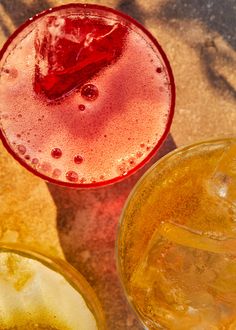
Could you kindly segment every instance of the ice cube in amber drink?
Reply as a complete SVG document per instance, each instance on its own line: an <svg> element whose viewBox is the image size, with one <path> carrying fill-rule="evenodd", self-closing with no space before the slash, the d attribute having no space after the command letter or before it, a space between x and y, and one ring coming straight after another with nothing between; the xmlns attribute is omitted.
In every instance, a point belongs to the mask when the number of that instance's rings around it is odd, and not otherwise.
<svg viewBox="0 0 236 330"><path fill-rule="evenodd" d="M235 210L236 200L236 173L235 169L236 151L236 139L225 139L199 143L173 152L162 159L151 168L138 183L126 205L121 222L118 243L119 268L122 280L129 299L145 325L149 329L194 330L198 329L205 330L236 329L236 214Z"/></svg>
<svg viewBox="0 0 236 330"><path fill-rule="evenodd" d="M0 92L1 96L0 115L0 130L3 143L15 158L30 171L49 181L74 187L97 186L118 181L132 173L142 166L157 150L169 131L174 105L174 82L169 63L161 47L151 34L137 22L123 14L111 9L96 5L70 4L48 10L31 19L19 28L7 41L0 53Z"/></svg>

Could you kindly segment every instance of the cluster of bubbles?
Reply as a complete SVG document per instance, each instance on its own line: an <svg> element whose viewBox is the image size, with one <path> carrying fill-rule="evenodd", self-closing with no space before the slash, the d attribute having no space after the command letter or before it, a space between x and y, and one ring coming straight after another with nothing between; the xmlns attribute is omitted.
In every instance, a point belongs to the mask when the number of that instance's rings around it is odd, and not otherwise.
<svg viewBox="0 0 236 330"><path fill-rule="evenodd" d="M141 143L140 146L140 150L135 153L137 154L134 154L128 157L124 158L121 159L117 167L117 171L119 175L124 176L137 165L140 161L139 159L143 157L145 153L145 149L149 151L150 147L150 146L144 144L146 143Z"/></svg>
<svg viewBox="0 0 236 330"><path fill-rule="evenodd" d="M85 84L82 88L80 93L83 98L88 101L95 101L97 98L99 94L98 88L95 85L91 84ZM86 108L84 104L79 104L78 107L79 110L83 112Z"/></svg>
<svg viewBox="0 0 236 330"><path fill-rule="evenodd" d="M27 149L23 144L18 144L17 146L15 141L11 144L16 145L16 150L19 155L23 158L23 155L25 160L30 161L32 167L38 170L39 171L47 174L51 172L52 174L52 178L57 179L61 176L62 172L60 169L56 168L53 171L51 164L48 162L40 162L38 158L32 158L26 153ZM78 183L83 183L87 180L84 178L79 178L78 174L74 171L71 170L66 172L65 176L68 181L71 182L75 183L80 182ZM57 147L56 147L51 150L51 156L55 159L60 159L63 155L63 153L61 149ZM74 156L74 163L78 165L81 164L84 160L82 156L78 154ZM95 181L91 178L91 182Z"/></svg>
<svg viewBox="0 0 236 330"><path fill-rule="evenodd" d="M22 144L16 144L16 142L13 142L13 145L15 145L17 153L28 162L30 162L31 166L42 173L49 174L50 172L53 179L58 179L62 175L62 171L58 168L53 169L51 164L48 162L40 162L38 158L31 158L27 152L27 148ZM140 161L140 160L151 148L150 144L140 143L140 149L136 153L128 157L121 159L117 167L117 171L119 176L123 176L127 175L129 171L133 169ZM80 178L77 172L72 170L70 170L65 173L66 180L72 183L81 183L79 184L88 183L93 183L101 181L105 181L105 176L101 175L98 180L92 177L86 179L82 177ZM54 147L56 148L51 149L51 157L55 159L60 159L63 155L62 149L58 147ZM80 154L76 154L73 160L75 164L79 165L83 163L84 159ZM20 134L17 134L17 137L20 137Z"/></svg>
<svg viewBox="0 0 236 330"><path fill-rule="evenodd" d="M32 167L40 171L48 174L50 172L53 178L58 179L62 175L62 171L56 167L53 171L51 164L48 162L40 162L38 158L31 158L27 151L26 147L22 144L17 145L14 141L18 154L27 161L30 162ZM137 153L126 158L121 159L117 167L117 171L119 175L124 176L131 170L139 163L141 158L151 149L151 146L144 143L140 143L140 149ZM83 86L80 90L81 97L87 101L92 101L96 100L99 95L99 90L95 85L88 83ZM97 181L103 181L106 179L102 174L98 180L91 178L86 180L85 178L79 178L78 173L72 170L68 170L65 174L66 179L70 182L75 183L83 183L88 180L90 184ZM51 156L55 159L59 159L63 157L63 153L61 149L56 147L51 150ZM82 156L78 154L74 156L74 163L78 165L84 161ZM14 70L4 71L8 74L13 78L17 77L17 72ZM78 109L82 112L86 110L86 106L82 103L78 105ZM8 119L9 115L0 113L0 119ZM160 74L163 72L163 68L157 66L156 73ZM22 118L22 116L19 112L18 119ZM44 116L38 119L38 121L42 121ZM17 134L17 137L20 138L22 134ZM26 141L30 144L30 139ZM162 88L164 87L160 87L160 92Z"/></svg>
<svg viewBox="0 0 236 330"><path fill-rule="evenodd" d="M58 179L62 175L62 171L58 168L52 169L52 165L48 162L40 162L38 158L32 158L27 152L26 146L22 144L18 144L14 141L12 144L15 146L15 150L20 157L30 163L32 167L41 172L46 174L51 173L53 179ZM99 94L98 88L92 84L85 84L80 91L81 95L84 99L88 101L92 101L96 100ZM82 183L86 182L86 178L79 178L79 174L74 171L70 170L65 173L66 179L70 182L76 183L78 182ZM60 159L63 155L62 149L56 147L51 150L51 156L55 159ZM81 155L78 154L74 156L74 163L78 165L85 161ZM14 120L17 118L10 118L8 114L1 113L0 114L0 119L10 119ZM15 77L15 71L6 69L5 73ZM83 112L86 108L84 104L79 104L78 109ZM18 139L22 137L22 135L26 134L24 131L15 135ZM97 182L93 177L88 181L93 182ZM19 113L18 116L19 119L23 117L21 113ZM44 116L43 116L38 119L39 122L43 120ZM105 177L101 176L100 179L105 179ZM30 144L30 139L26 141ZM29 131L26 135L30 135Z"/></svg>

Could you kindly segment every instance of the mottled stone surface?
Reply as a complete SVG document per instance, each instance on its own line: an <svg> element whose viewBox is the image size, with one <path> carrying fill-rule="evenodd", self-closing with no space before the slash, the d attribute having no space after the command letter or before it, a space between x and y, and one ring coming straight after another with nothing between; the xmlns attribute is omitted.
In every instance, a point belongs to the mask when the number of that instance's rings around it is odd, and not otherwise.
<svg viewBox="0 0 236 330"><path fill-rule="evenodd" d="M41 180L37 178L27 171L15 161L10 156L0 143L0 242L15 242L27 244L27 246L38 249L51 255L63 257L63 253L59 241L59 236L56 229L57 211L54 203L45 183Z"/></svg>
<svg viewBox="0 0 236 330"><path fill-rule="evenodd" d="M141 22L155 35L165 50L172 65L175 77L177 90L177 99L176 110L170 136L155 159L178 146L209 137L236 135L236 27L235 21L236 13L236 0L219 1L215 0L103 0L94 2L111 6L127 13ZM48 185L49 190L57 208L57 231L63 251L67 260L73 264L88 280L94 288L102 303L107 317L109 330L137 330L142 328L126 303L124 295L119 283L115 263L115 238L118 221L122 208L129 193L135 183L145 169L130 178L115 185L93 190L74 190ZM0 0L0 39L1 45L6 38L20 23L40 10L59 4L68 3L72 1L20 0ZM24 183L26 174L23 170L19 175L19 183L13 187L17 201L17 206L23 219L26 208L29 216L36 211L29 207L23 191L20 187ZM48 233L40 229L40 225L36 231L37 217L32 217L29 223L27 238L37 232L39 241L48 241ZM0 188L0 200L10 215L13 211L7 200L6 196L2 200L3 192ZM0 161L1 185L3 178L8 175L4 162ZM31 176L28 180L38 184L40 180ZM53 244L58 245L56 235L53 234ZM36 209L40 201L36 198L34 201ZM14 160L8 157L7 162L14 164ZM44 196L50 201L50 196L44 192ZM41 183L45 187L40 189L46 190L46 183ZM32 189L31 183L27 185L28 189ZM1 223L3 218L0 210L0 217ZM42 193L37 192L38 196Z"/></svg>

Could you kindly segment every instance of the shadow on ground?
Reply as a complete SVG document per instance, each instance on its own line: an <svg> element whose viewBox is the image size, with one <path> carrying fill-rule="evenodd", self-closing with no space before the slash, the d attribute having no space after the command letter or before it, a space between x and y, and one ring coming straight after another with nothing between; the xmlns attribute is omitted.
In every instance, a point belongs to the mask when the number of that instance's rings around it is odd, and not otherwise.
<svg viewBox="0 0 236 330"><path fill-rule="evenodd" d="M77 190L65 188L49 184L48 186L57 207L58 215L57 219L58 231L62 248L68 261L84 275L95 289L102 303L108 319L109 329L126 329L127 324L124 322L129 322L129 329L139 329L137 321L133 317L125 300L124 295L119 283L115 263L115 241L118 222L122 209L127 198L134 185L146 170L163 155L176 148L175 144L170 134L159 151L149 163L137 173L119 183L105 187L96 189Z"/></svg>

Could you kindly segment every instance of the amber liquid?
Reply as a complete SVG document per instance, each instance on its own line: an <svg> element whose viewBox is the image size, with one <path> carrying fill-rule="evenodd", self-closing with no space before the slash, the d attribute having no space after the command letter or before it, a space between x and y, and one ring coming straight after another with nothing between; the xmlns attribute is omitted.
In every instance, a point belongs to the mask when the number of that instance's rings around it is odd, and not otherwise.
<svg viewBox="0 0 236 330"><path fill-rule="evenodd" d="M120 265L122 275L127 292L136 310L148 329L164 329L183 330L200 329L205 330L212 329L236 329L236 217L235 206L230 199L223 196L227 190L231 189L235 178L222 175L221 198L211 191L211 186L218 187L218 182L211 180L225 149L230 143L228 139L211 143L200 144L175 154L160 162L141 182L134 193L124 213L119 243Z"/></svg>
<svg viewBox="0 0 236 330"><path fill-rule="evenodd" d="M23 326L12 327L4 329L3 330L33 330L37 329L38 330L62 330L62 328L59 329L59 328L52 327L47 325L37 324L27 324Z"/></svg>

